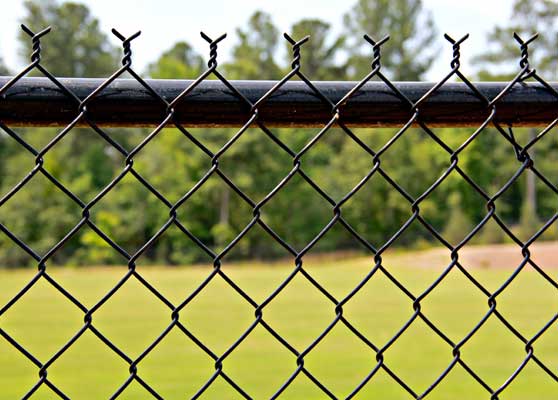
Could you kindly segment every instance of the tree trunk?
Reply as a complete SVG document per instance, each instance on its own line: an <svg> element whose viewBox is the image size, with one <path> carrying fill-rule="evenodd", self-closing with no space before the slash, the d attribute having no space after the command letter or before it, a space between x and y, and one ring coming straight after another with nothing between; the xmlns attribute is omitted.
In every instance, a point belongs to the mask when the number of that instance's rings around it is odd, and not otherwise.
<svg viewBox="0 0 558 400"><path fill-rule="evenodd" d="M229 226L230 210L230 187L224 187L221 193L219 213L219 226L222 228ZM226 240L220 235L218 246L224 246L226 241Z"/></svg>
<svg viewBox="0 0 558 400"><path fill-rule="evenodd" d="M526 176L526 190L525 194L526 208L529 214L529 218L537 219L537 205L536 182L536 178L534 173L530 171L527 171ZM536 136L537 132L535 129L529 129L529 141L533 140ZM535 152L535 147L533 146L530 151L531 158L534 158Z"/></svg>
<svg viewBox="0 0 558 400"><path fill-rule="evenodd" d="M539 222L537 212L536 176L532 171L528 170L525 173L525 191L520 218L521 236L526 240L536 233L538 228ZM536 129L529 129L529 140L532 140L536 135ZM534 160L534 146L529 153Z"/></svg>

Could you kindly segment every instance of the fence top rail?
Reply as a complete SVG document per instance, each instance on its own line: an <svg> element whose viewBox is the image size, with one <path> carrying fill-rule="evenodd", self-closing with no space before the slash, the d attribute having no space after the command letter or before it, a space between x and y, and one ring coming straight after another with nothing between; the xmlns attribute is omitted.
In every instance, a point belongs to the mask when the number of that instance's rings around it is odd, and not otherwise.
<svg viewBox="0 0 558 400"><path fill-rule="evenodd" d="M76 118L79 105L47 78L21 78L3 94L0 100L0 121L11 126L64 126ZM87 108L87 117L100 126L140 127L155 126L162 122L168 114L166 106L135 79L118 79L93 97ZM206 80L201 82L175 105L175 121L189 127L241 127L250 117L250 107L220 80ZM258 108L260 121L271 127L321 127L331 119L334 110L303 81L288 81L275 90ZM464 83L447 83L438 88L419 104L420 122L439 127L457 127L480 126L493 110ZM413 109L399 98L393 90L383 82L366 82L341 109L340 120L347 125L357 127L392 127L404 125L412 117ZM519 126L540 126L548 124L558 117L558 99L540 83L515 83L495 104L496 113L493 121L504 125ZM146 80L156 93L169 102L181 94L194 81L188 80ZM231 85L254 104L278 82L271 81L230 81ZM60 78L60 82L80 99L84 99L103 83L104 79L82 78ZM314 82L315 87L333 103L338 103L358 82ZM411 101L416 102L434 87L436 83L418 82L393 82L394 86ZM506 88L506 82L480 82L472 84L489 100L497 98ZM0 87L4 86L11 78L0 76ZM558 92L558 82L548 84ZM77 125L87 125L84 120Z"/></svg>

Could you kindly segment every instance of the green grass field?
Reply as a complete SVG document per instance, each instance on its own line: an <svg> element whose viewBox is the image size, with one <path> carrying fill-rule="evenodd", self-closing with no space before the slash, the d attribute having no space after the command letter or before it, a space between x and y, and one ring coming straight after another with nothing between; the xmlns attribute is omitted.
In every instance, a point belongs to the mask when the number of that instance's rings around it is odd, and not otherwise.
<svg viewBox="0 0 558 400"><path fill-rule="evenodd" d="M83 314L43 279L0 319L0 326L44 363L83 325ZM170 311L132 277L119 292L93 315L94 325L132 358L140 354L170 322ZM73 399L107 399L128 377L128 365L88 331L48 369L48 378ZM178 330L173 330L138 366L139 375L166 399L182 399L191 397L213 373L213 361ZM215 353L222 354L254 320L254 310L218 276L181 314L181 321ZM224 369L252 398L269 398L296 368L296 358L261 327L257 328L224 362ZM297 277L264 311L264 319L301 352L334 318L334 306L301 276ZM305 366L339 398L347 396L375 365L375 354L365 346L344 326L338 325L305 359ZM412 314L412 302L384 276L379 273L344 308L344 316L379 347L387 342ZM385 354L385 363L418 393L424 391L452 360L450 347L418 319ZM488 310L486 297L464 278L459 271L452 271L437 289L421 303L423 312L454 341L459 341ZM525 357L524 345L492 317L462 349L462 358L493 388L500 387ZM533 335L558 311L558 293L533 271L526 269L498 299L498 308L521 333L528 337ZM87 306L92 306L126 271L126 267L96 268L52 268L49 274ZM371 259L360 256L347 256L340 259L321 258L311 259L305 264L308 271L337 298L342 298L371 268ZM6 341L0 337L0 399L19 399L38 379L38 369ZM224 266L225 272L257 301L262 301L290 272L292 264L271 265L239 264ZM175 304L187 296L210 272L210 267L181 268L141 267L137 270ZM534 363L529 362L518 378L500 395L500 399L558 399L558 384ZM489 399L489 394L458 365L428 397L432 399ZM410 268L398 264L397 256L385 265L414 293L419 295L440 272L439 268ZM407 399L412 398L381 370L356 397L366 399ZM33 269L0 271L0 305L4 305L34 274ZM535 353L553 371L558 371L558 326L554 325L535 344ZM301 374L284 393L283 399L320 399L326 397ZM490 290L495 290L510 274L512 270L471 268L471 272ZM201 398L232 399L240 397L219 377ZM121 397L127 399L152 398L138 383L133 383ZM31 398L48 399L58 398L44 386Z"/></svg>

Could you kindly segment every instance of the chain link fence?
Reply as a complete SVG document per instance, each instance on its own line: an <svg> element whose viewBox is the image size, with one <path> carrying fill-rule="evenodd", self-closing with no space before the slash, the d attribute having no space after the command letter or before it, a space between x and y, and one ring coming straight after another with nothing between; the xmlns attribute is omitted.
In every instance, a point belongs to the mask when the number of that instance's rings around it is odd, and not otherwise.
<svg viewBox="0 0 558 400"><path fill-rule="evenodd" d="M292 46L292 69L283 79L266 87L258 83L229 81L219 70L217 56L218 45L226 36L213 39L202 33L210 48L208 69L170 99L157 81L144 80L132 68L131 43L140 33L127 37L113 30L123 47L122 68L83 95L80 84L55 77L41 64L41 39L50 29L36 33L23 26L34 46L30 64L0 87L0 128L34 158L35 166L6 193L1 193L0 209L35 177L41 175L79 207L82 217L65 236L44 253L39 253L1 220L0 230L10 242L34 259L37 271L33 278L0 308L0 319L40 281L45 281L83 313L83 326L49 359L40 359L20 343L17 336L0 327L0 335L38 368L38 379L23 398L30 398L44 385L58 398L70 398L49 376L49 369L89 330L129 366L129 376L110 398L118 398L135 381L157 399L164 398L142 375L142 362L171 331L180 332L214 361L214 372L192 397L200 398L219 377L243 398L251 398L251 394L227 373L227 359L257 327L263 328L293 356L292 374L274 392L272 398L280 397L299 375L304 375L320 390L324 398L339 397L306 366L305 359L336 326L342 325L375 354L364 377L346 398L353 398L382 371L411 398L424 399L456 368L464 369L485 391L487 399L505 398L505 390L532 363L554 384L558 381L557 366L545 363L535 351L539 339L557 326L558 311L530 337L522 334L498 308L498 298L525 268L531 268L558 294L558 281L531 256L530 247L557 221L558 210L526 240L521 240L498 214L497 202L516 181L530 171L554 196L558 196L558 185L537 168L532 153L536 146L557 125L558 92L556 86L545 81L529 64L528 45L534 40L515 37L521 50L520 69L515 78L488 97L481 84L471 82L460 70L460 46L467 37L456 40L446 35L453 49L450 72L438 84L430 85L414 100L381 72L381 50L389 38L377 41L366 35L372 54L370 73L357 83L334 83L327 87L344 93L336 100L321 82L313 83L299 66L307 37L298 41L285 34L285 38ZM90 308L85 305L49 273L49 262L78 231L88 228L126 261L128 269L119 281ZM44 166L44 157L77 126L88 126L125 160L121 170L92 200L84 201ZM129 280L136 280L167 308L172 321L138 357L131 357L95 326L95 315ZM157 198L161 208L168 213L167 221L133 254L101 229L91 216L97 205L126 177L135 179ZM171 226L178 228L187 242L195 245L211 260L213 267L201 284L179 303L171 301L142 275L136 264ZM134 159L143 152L150 152L149 144L166 126L178 129L188 141L205 154L211 167L178 201L171 201L134 167ZM223 352L216 352L190 330L181 314L214 279L223 279L253 310L253 323ZM218 178L252 210L252 218L234 238L217 252L195 235L179 217L179 211L212 178ZM294 265L287 277L262 301L256 301L223 270L223 260L256 225L290 255ZM257 128L293 161L289 171L261 200L256 201L222 170L220 160L249 128ZM296 277L302 278L317 289L331 305L331 322L306 348L295 347L266 320L266 309ZM305 257L334 226L342 228L370 254L370 268L364 278L348 293L341 297L335 296L304 268ZM310 189L327 203L332 213L330 221L299 250L266 223L264 210L295 176L302 179ZM328 131L335 128L369 155L370 167L359 182L338 201L305 171L304 158ZM357 328L344 313L344 308L372 279L381 274L394 284L412 305L412 314L386 343L375 343ZM383 255L411 225L421 224L446 251L450 261L440 275L422 292L414 293L392 274L388 265L384 265ZM413 127L421 128L446 154L449 165L429 187L418 196L410 195L382 165L383 156ZM403 198L411 216L383 243L372 245L344 215L344 207L372 177L380 177ZM418 391L394 370L386 353L411 326L420 319L446 344L452 360L425 390ZM453 340L423 311L422 302L434 291L451 271L458 271L486 297L487 308L474 327L459 340ZM448 177L456 175L483 199L486 209L484 217L454 245L422 215L421 205ZM462 350L489 319L497 319L524 350L524 359L499 386L490 385L462 355ZM490 291L460 261L460 252L491 220L516 247L522 259L497 290ZM94 113L96 102L111 101L106 95L124 74L131 76L145 97L158 105L159 124L131 150L124 149L103 125L137 125L134 120L146 117L141 113L120 115L110 109ZM460 165L460 156L488 127L493 129L512 147L517 163L512 177L491 194L477 183ZM192 100L192 93L209 83L222 86L222 95L233 102L224 105L214 117L228 115L214 125L242 125L218 151L213 151L185 127L182 104ZM31 92L17 91L23 83L32 89L39 81L24 81L30 71L38 71L47 79L51 89L71 107L49 109L50 97L39 98L49 113L39 118L42 109L32 109L23 103L14 108L9 102L12 97L31 96ZM306 93L316 108L294 114L285 113L279 117L265 106L290 91L295 86ZM46 123L43 118L67 125L42 149L32 145L12 127ZM269 126L291 124L321 126L320 130L298 151L293 151ZM398 130L381 148L374 150L357 135L350 124L375 126L367 111L379 125L399 126ZM479 124L457 148L449 145L432 130L430 122L438 126L474 125ZM353 111L371 87L392 103L391 113L361 106L357 114ZM546 125L524 144L519 144L512 125ZM211 125L211 114L197 112L190 115L190 125ZM455 80L462 81L461 86L435 103L431 102ZM464 91L476 111L461 111L457 104ZM266 88L254 101L254 91L247 94L243 87ZM523 104L519 107L508 101L512 96ZM209 106L219 101L211 98L205 103ZM136 94L125 91L124 95L133 99ZM481 157L490 157L490 148ZM197 91L196 98L206 99ZM539 108L532 113L529 106Z"/></svg>

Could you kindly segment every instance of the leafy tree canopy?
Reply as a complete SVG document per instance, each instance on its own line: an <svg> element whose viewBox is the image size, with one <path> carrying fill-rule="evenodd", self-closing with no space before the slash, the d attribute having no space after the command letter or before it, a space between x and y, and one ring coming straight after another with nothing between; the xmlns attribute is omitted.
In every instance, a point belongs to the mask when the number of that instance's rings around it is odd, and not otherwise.
<svg viewBox="0 0 558 400"><path fill-rule="evenodd" d="M391 39L382 48L382 65L391 79L396 80L420 80L429 69L437 55L436 40L437 31L431 13L425 10L421 0L359 0L356 4L344 17L344 23L349 39L347 49L349 53L349 66L353 69L352 76L357 79L370 71L370 45L361 39L365 32L378 40L389 34Z"/></svg>
<svg viewBox="0 0 558 400"><path fill-rule="evenodd" d="M54 74L60 77L100 77L105 76L115 71L119 64L120 50L109 43L108 38L100 29L98 19L93 16L87 6L73 2L67 2L59 4L54 0L28 0L24 2L25 14L22 22L32 30L36 32L48 26L52 26L52 31L41 40L45 49L43 53L43 64ZM22 46L22 58L27 62L32 51L32 43L29 36L21 30L19 34L19 39Z"/></svg>

